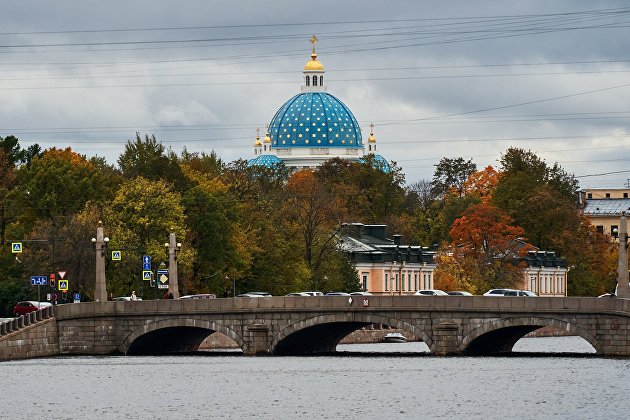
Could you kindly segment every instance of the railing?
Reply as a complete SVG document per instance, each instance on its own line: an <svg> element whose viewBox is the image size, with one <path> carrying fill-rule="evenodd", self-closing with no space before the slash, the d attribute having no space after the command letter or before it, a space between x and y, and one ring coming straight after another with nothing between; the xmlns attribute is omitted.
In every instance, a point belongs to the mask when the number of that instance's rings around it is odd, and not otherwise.
<svg viewBox="0 0 630 420"><path fill-rule="evenodd" d="M50 318L54 316L53 307L49 306L27 314L0 324L0 337L17 331L25 327Z"/></svg>

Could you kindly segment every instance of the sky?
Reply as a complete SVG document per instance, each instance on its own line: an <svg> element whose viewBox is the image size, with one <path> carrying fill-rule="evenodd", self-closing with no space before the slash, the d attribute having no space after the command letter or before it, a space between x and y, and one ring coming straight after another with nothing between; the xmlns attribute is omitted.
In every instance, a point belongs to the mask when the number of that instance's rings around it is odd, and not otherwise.
<svg viewBox="0 0 630 420"><path fill-rule="evenodd" d="M316 34L318 58L325 67L327 89L351 109L362 128L365 143L372 123L380 154L400 166L408 184L432 178L436 164L443 158L470 158L480 170L490 164L499 170L501 156L510 146L532 151L549 164L557 163L578 179L581 188L625 188L630 184L630 10L628 1L525 0L515 1L431 1L321 0L310 2L283 1L91 0L3 0L0 16L0 137L15 135L23 148L37 143L43 148L69 148L88 157L101 156L113 165L135 133L152 135L176 152L214 152L226 162L252 158L257 127L263 130L283 103L301 90L303 65L310 59L310 36Z"/></svg>

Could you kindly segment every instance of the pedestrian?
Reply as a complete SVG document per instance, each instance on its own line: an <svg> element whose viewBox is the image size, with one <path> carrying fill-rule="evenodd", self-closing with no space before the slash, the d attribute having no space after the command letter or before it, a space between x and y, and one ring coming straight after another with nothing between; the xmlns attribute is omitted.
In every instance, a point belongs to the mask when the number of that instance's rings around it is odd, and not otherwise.
<svg viewBox="0 0 630 420"><path fill-rule="evenodd" d="M167 300L165 299L169 299L169 293L168 291L164 293L163 298L163 299Z"/></svg>
<svg viewBox="0 0 630 420"><path fill-rule="evenodd" d="M136 301L137 299L136 292L134 291L136 290L132 291L130 298L131 301Z"/></svg>
<svg viewBox="0 0 630 420"><path fill-rule="evenodd" d="M172 291L169 291L167 295L167 299L174 299L174 295L173 295Z"/></svg>

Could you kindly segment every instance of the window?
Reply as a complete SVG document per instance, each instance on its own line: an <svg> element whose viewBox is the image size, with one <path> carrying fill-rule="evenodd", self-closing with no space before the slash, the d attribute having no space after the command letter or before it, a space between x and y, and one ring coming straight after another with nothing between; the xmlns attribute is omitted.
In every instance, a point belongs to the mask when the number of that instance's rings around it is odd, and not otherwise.
<svg viewBox="0 0 630 420"><path fill-rule="evenodd" d="M388 281L389 279L388 273L385 273L385 291L388 291L389 289Z"/></svg>
<svg viewBox="0 0 630 420"><path fill-rule="evenodd" d="M605 194L606 198L610 198L610 193L607 193Z"/></svg>
<svg viewBox="0 0 630 420"><path fill-rule="evenodd" d="M306 86L310 86L310 76L307 75L306 78Z"/></svg>
<svg viewBox="0 0 630 420"><path fill-rule="evenodd" d="M401 285L401 289L404 290L405 290L405 273L402 273Z"/></svg>
<svg viewBox="0 0 630 420"><path fill-rule="evenodd" d="M604 232L603 225L597 225L596 227L596 231L601 234L605 233Z"/></svg>
<svg viewBox="0 0 630 420"><path fill-rule="evenodd" d="M398 291L399 289L399 275L400 274L396 273L395 278L395 288L394 290Z"/></svg>
<svg viewBox="0 0 630 420"><path fill-rule="evenodd" d="M558 276L557 279L557 286L556 290L558 294L564 294L563 285L563 278L562 276Z"/></svg>
<svg viewBox="0 0 630 420"><path fill-rule="evenodd" d="M324 75L320 76L320 86L323 86L323 76Z"/></svg>
<svg viewBox="0 0 630 420"><path fill-rule="evenodd" d="M416 273L418 272L414 273L414 280L415 286L415 290L419 290L418 283L418 273Z"/></svg>
<svg viewBox="0 0 630 420"><path fill-rule="evenodd" d="M363 273L362 278L362 287L363 291L367 291L368 289L367 283L368 279L368 273Z"/></svg>
<svg viewBox="0 0 630 420"><path fill-rule="evenodd" d="M611 236L616 237L618 236L618 226L616 225L611 225Z"/></svg>
<svg viewBox="0 0 630 420"><path fill-rule="evenodd" d="M626 192L623 193L623 198L628 198L628 193Z"/></svg>
<svg viewBox="0 0 630 420"><path fill-rule="evenodd" d="M317 76L313 76L313 86L317 86Z"/></svg>
<svg viewBox="0 0 630 420"><path fill-rule="evenodd" d="M588 199L592 199L592 193L588 193L587 196Z"/></svg>
<svg viewBox="0 0 630 420"><path fill-rule="evenodd" d="M412 290L411 273L408 273L408 286L407 290Z"/></svg>
<svg viewBox="0 0 630 420"><path fill-rule="evenodd" d="M427 285L427 274L425 273L423 273L423 287L421 288L426 289L430 288Z"/></svg>
<svg viewBox="0 0 630 420"><path fill-rule="evenodd" d="M534 291L532 292L537 292L536 283L536 276L534 275L530 275L529 280L529 290Z"/></svg>

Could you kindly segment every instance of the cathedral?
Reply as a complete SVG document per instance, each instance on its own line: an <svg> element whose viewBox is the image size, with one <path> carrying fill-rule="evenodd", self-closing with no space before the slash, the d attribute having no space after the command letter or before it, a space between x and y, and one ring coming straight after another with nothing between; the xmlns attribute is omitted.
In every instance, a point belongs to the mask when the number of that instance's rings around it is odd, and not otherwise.
<svg viewBox="0 0 630 420"><path fill-rule="evenodd" d="M372 154L371 162L385 172L389 172L390 167L386 159L376 153L376 141L371 124L366 152L360 127L352 111L338 98L327 92L324 67L317 57L315 46L317 39L314 35L311 39L312 47L311 59L304 65L302 91L291 98L280 107L271 120L263 140L257 135L254 147L254 158L249 161L248 165L260 165L268 167L281 163L294 170L309 169L316 168L331 158L340 158L352 161L362 161Z"/></svg>

